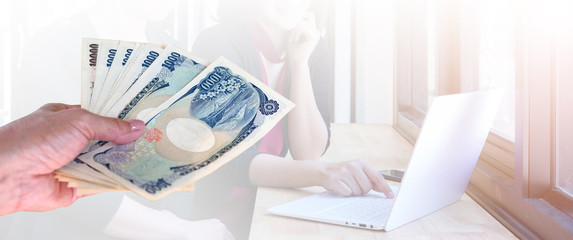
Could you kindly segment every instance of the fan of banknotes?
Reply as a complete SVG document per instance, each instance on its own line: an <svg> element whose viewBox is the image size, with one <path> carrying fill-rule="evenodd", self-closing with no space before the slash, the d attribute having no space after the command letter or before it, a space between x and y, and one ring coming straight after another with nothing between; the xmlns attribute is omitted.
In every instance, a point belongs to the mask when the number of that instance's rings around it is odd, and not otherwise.
<svg viewBox="0 0 573 240"><path fill-rule="evenodd" d="M115 190L130 190L152 201L177 191L190 190L195 182L230 161L259 140L270 131L295 105L222 56L210 63L175 46L100 39L82 39L82 108L101 115L127 120L139 119L147 123L143 137L129 144L117 145L110 142L94 141L73 161L57 171L55 176L61 181L68 182L68 187L75 187L80 194L87 194Z"/></svg>

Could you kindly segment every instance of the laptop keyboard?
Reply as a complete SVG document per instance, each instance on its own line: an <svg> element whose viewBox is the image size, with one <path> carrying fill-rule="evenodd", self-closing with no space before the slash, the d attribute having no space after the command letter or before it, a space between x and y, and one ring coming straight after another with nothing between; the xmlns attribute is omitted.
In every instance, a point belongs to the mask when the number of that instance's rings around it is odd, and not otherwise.
<svg viewBox="0 0 573 240"><path fill-rule="evenodd" d="M366 224L377 223L385 223L388 217L394 201L394 199L386 199L386 198L374 195L367 195L363 196L350 197L356 199L331 208L329 208L321 211L316 214L319 217L330 219L336 219L354 223L362 223Z"/></svg>

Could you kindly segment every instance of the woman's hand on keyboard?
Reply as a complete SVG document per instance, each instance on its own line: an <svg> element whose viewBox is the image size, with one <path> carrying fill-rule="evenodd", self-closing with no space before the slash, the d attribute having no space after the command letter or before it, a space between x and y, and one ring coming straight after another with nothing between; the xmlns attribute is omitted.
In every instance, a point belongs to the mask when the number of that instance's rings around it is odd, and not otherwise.
<svg viewBox="0 0 573 240"><path fill-rule="evenodd" d="M336 191L345 196L356 195L362 195L367 193L371 190L384 193L389 198L393 198L394 195L389 185L378 171L367 162L361 159L343 162L323 162L324 164L322 170L320 171L323 176L321 177L322 181L321 185L328 190Z"/></svg>

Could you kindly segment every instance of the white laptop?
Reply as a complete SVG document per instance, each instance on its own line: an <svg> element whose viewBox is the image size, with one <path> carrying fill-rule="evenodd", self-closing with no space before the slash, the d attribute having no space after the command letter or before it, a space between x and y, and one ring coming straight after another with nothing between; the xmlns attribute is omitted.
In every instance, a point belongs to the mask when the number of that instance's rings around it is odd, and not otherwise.
<svg viewBox="0 0 573 240"><path fill-rule="evenodd" d="M383 194L372 191L362 196L343 197L331 192L326 192L310 196L267 209L270 213L278 215L362 228L389 231L436 211L458 201L463 195L485 142L502 98L503 89L440 96L435 98L427 114L417 140L408 166L401 182L400 188L393 187L396 197L392 199L386 199Z"/></svg>

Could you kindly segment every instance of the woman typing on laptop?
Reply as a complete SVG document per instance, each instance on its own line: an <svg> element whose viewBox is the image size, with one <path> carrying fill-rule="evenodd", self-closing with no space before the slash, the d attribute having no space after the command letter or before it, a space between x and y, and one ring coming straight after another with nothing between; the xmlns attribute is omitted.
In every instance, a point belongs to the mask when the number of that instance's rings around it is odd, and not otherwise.
<svg viewBox="0 0 573 240"><path fill-rule="evenodd" d="M316 23L326 8L319 1L301 0L220 0L218 14L220 24L204 31L195 42L192 52L198 56L211 61L221 55L229 59L295 103L296 107L259 143L196 185L196 197L193 209L202 209L204 214L198 218L219 217L233 231L232 221L225 221L240 215L247 216L249 221L253 206L256 188L252 185L280 187L295 187L320 186L338 192L343 195L361 195L373 189L393 197L390 188L376 169L363 160L331 163L318 160L328 147L330 114L329 112L331 71L327 44L321 37ZM214 208L213 213L206 209L206 206ZM232 213L238 212L237 208L244 209L242 213ZM246 202L244 206L238 207L242 202Z"/></svg>

